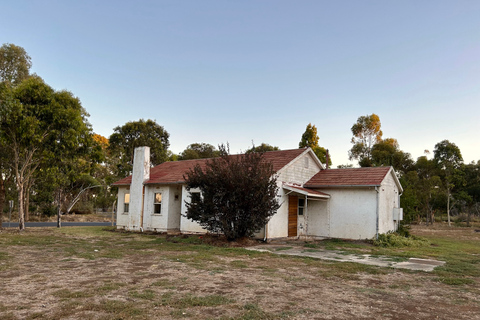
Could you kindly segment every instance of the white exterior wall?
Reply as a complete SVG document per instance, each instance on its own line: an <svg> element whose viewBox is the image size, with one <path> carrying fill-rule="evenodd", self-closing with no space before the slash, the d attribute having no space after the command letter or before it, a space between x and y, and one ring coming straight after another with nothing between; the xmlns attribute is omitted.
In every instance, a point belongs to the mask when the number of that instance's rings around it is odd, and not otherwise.
<svg viewBox="0 0 480 320"><path fill-rule="evenodd" d="M191 200L190 196L190 192L187 191L185 185L183 185L182 188L181 192L182 196L181 201L181 210L180 227L180 231L183 233L205 233L208 231L201 226L201 225L196 222L189 219L185 216L187 211L187 207L186 206L185 201L190 202ZM199 190L193 189L192 192L199 192Z"/></svg>
<svg viewBox="0 0 480 320"><path fill-rule="evenodd" d="M330 228L329 237L337 238L356 239L372 239L376 234L376 203L377 201L375 187L369 188L359 188L325 189L321 189L321 191L331 195L329 202L329 214Z"/></svg>
<svg viewBox="0 0 480 320"><path fill-rule="evenodd" d="M277 196L277 200L281 205L276 214L272 216L267 225L267 239L287 237L288 235L288 197L285 192L281 187L282 184L279 179L278 181L277 185L279 185L279 189L277 193L280 197Z"/></svg>
<svg viewBox="0 0 480 320"><path fill-rule="evenodd" d="M128 212L124 213L124 204L125 194L130 193L130 188L125 186L119 186L118 189L118 195L116 216L116 224L117 228L124 229L128 229L128 227L129 217Z"/></svg>
<svg viewBox="0 0 480 320"><path fill-rule="evenodd" d="M307 199L307 205L304 216L304 221L306 233L307 236L318 237L330 237L330 222L329 199L321 200L317 200Z"/></svg>
<svg viewBox="0 0 480 320"><path fill-rule="evenodd" d="M146 230L166 232L167 231L180 230L181 186L155 185L147 185L145 190L144 209L143 228ZM161 211L160 214L154 214L154 201L155 193L162 193Z"/></svg>
<svg viewBox="0 0 480 320"><path fill-rule="evenodd" d="M379 211L380 215L379 224L379 233L386 233L390 231L396 231L398 228L398 221L393 221L393 208L399 208L399 190L397 185L392 175L394 174L392 170L392 172L386 176L379 189Z"/></svg>

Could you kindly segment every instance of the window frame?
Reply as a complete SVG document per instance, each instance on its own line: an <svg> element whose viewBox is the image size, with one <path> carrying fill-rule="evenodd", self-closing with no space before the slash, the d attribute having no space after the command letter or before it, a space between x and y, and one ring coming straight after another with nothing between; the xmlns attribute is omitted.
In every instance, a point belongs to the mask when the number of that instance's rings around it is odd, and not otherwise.
<svg viewBox="0 0 480 320"><path fill-rule="evenodd" d="M161 215L162 211L162 193L160 192L154 192L153 207L153 215ZM157 201L157 195L160 195L160 201ZM158 207L158 211L157 209Z"/></svg>
<svg viewBox="0 0 480 320"><path fill-rule="evenodd" d="M124 198L123 209L123 213L129 213L130 196L130 193L124 193Z"/></svg>
<svg viewBox="0 0 480 320"><path fill-rule="evenodd" d="M300 198L299 196L298 201L298 214L299 216L303 216L304 214L305 204L306 202L304 198ZM301 206L301 202L302 200L303 204Z"/></svg>

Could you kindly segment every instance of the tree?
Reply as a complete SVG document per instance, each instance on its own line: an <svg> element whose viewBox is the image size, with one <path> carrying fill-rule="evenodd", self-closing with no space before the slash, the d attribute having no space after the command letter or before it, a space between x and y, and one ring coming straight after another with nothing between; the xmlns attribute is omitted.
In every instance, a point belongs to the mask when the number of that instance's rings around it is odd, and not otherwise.
<svg viewBox="0 0 480 320"><path fill-rule="evenodd" d="M9 161L13 158L9 148L4 136L0 133L0 191L0 220L4 211L6 200L7 185L13 182L13 177L11 168L9 165ZM7 83L1 82L0 85L0 105L2 109L8 98L10 88Z"/></svg>
<svg viewBox="0 0 480 320"><path fill-rule="evenodd" d="M306 128L305 132L302 135L301 140L299 144L299 148L303 148L310 147L322 163L327 163L327 157L328 151L324 148L319 146L319 139L316 126L309 123ZM332 162L330 156L328 156L328 166L331 166Z"/></svg>
<svg viewBox="0 0 480 320"><path fill-rule="evenodd" d="M157 165L168 160L169 135L167 131L153 120L145 120L141 119L137 121L128 122L122 126L118 126L114 128L114 132L109 138L109 149L113 156L117 160L116 165L116 173L117 177L124 177L131 173L134 153L134 148L142 146L149 146L151 154L151 165Z"/></svg>
<svg viewBox="0 0 480 320"><path fill-rule="evenodd" d="M403 174L407 172L412 168L414 163L409 153L404 152L399 149L399 145L396 139L391 138L387 138L378 142L372 147L371 158L371 166L393 166L398 174Z"/></svg>
<svg viewBox="0 0 480 320"><path fill-rule="evenodd" d="M379 117L375 114L364 116L360 116L352 127L351 129L353 136L351 140L353 146L349 152L349 160L357 159L361 167L367 167L372 166L372 148L376 143L380 142L383 134L381 130L381 123Z"/></svg>
<svg viewBox="0 0 480 320"><path fill-rule="evenodd" d="M464 197L468 200L467 206L468 204L468 225L470 221L470 215L474 208L479 214L480 196L480 159L477 163L473 162L462 167L462 171L464 172L466 182L464 188L464 193L466 193L468 197Z"/></svg>
<svg viewBox="0 0 480 320"><path fill-rule="evenodd" d="M245 152L247 153L258 152L262 153L270 151L276 151L280 150L279 147L270 145L265 143L260 144L262 145L257 146L253 146Z"/></svg>
<svg viewBox="0 0 480 320"><path fill-rule="evenodd" d="M308 147L313 148L318 146L319 140L319 139L316 126L309 123L306 128L305 132L302 135L301 140L299 144L299 148L303 148Z"/></svg>
<svg viewBox="0 0 480 320"><path fill-rule="evenodd" d="M201 190L201 196L187 204L187 218L197 221L201 226L212 232L222 232L229 241L252 235L263 227L276 212L280 206L276 199L278 189L272 164L263 160L263 153L255 152L232 156L224 146L220 146L220 157L208 160L204 168L198 165L185 174L187 190L197 189Z"/></svg>
<svg viewBox="0 0 480 320"><path fill-rule="evenodd" d="M433 160L428 160L426 156L422 156L417 159L417 161L415 165L418 178L415 184L413 185L415 189L416 195L421 212L425 212L426 222L427 226L430 221L433 225L434 219L434 213L439 196L442 182L438 175L438 171Z"/></svg>
<svg viewBox="0 0 480 320"><path fill-rule="evenodd" d="M439 169L443 172L444 176L444 182L447 195L447 213L448 225L451 226L450 215L450 202L452 189L455 188L455 180L457 181L457 185L463 183L459 181L458 173L460 168L463 163L463 159L459 148L455 144L450 142L447 140L443 140L435 145L434 154L434 159Z"/></svg>
<svg viewBox="0 0 480 320"><path fill-rule="evenodd" d="M31 60L30 56L26 53L25 49L16 45L6 43L8 44L3 44L0 48L0 81L9 83L14 85L18 85L18 84L29 76L29 71L31 67Z"/></svg>
<svg viewBox="0 0 480 320"><path fill-rule="evenodd" d="M79 100L67 91L55 91L38 76L34 76L25 80L17 86L7 91L5 99L1 101L0 116L0 133L1 137L8 147L13 157L9 163L14 176L18 195L19 230L24 230L26 197L28 200L28 190L32 183L36 170L43 165L54 160L60 160L69 159L81 149L87 146L86 140L90 133L90 128L86 119L88 115L82 107Z"/></svg>
<svg viewBox="0 0 480 320"><path fill-rule="evenodd" d="M218 157L219 155L219 151L212 145L205 143L194 143L187 146L187 148L178 156L178 160L181 160L200 159Z"/></svg>

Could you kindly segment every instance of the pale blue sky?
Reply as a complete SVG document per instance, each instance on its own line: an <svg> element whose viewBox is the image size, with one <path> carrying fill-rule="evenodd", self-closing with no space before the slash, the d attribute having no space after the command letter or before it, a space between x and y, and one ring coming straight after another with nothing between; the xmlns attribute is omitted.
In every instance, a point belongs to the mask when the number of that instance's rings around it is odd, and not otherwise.
<svg viewBox="0 0 480 320"><path fill-rule="evenodd" d="M285 149L296 148L308 122L317 125L321 145L329 149L335 166L348 163L352 125L359 116L375 113L380 116L384 137L396 137L402 150L410 152L415 160L426 149L432 151L436 143L446 139L459 145L466 162L480 159L480 1L319 1L223 1L103 1L99 0L65 1L43 1L0 0L0 44L11 43L24 47L32 58L33 70L55 89L68 89L80 98L95 132L108 137L116 126L141 118L154 119L170 133L171 150L177 154L194 141L215 144L229 142L232 153L248 149L253 141L257 145L263 142Z"/></svg>

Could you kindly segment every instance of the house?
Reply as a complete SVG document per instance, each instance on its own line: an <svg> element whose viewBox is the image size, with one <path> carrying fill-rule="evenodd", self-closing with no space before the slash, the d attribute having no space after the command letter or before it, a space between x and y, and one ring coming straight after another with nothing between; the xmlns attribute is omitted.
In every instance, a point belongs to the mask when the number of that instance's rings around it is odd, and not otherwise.
<svg viewBox="0 0 480 320"><path fill-rule="evenodd" d="M326 237L356 239L374 238L377 234L396 230L402 217L402 210L400 206L400 197L403 190L392 167L357 168L341 169L326 169L310 148L264 152L264 160L271 162L277 175L279 210L271 218L264 228L255 235L260 238L269 239L292 237ZM187 191L183 175L196 165L205 166L209 159L203 159L166 162L152 168L149 161L150 155L148 146L135 149L133 174L114 183L118 188L117 228L132 230L148 230L162 232L202 233L207 232L198 223L185 217L186 203L198 195L199 190Z"/></svg>

